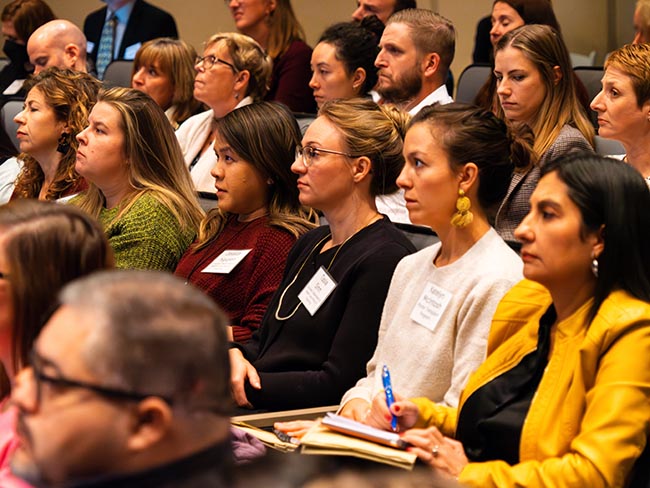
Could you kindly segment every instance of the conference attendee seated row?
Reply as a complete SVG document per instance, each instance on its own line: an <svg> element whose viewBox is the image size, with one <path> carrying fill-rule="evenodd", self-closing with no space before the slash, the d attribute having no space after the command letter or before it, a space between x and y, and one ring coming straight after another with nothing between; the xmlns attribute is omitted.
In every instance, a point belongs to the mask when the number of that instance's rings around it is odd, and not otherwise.
<svg viewBox="0 0 650 488"><path fill-rule="evenodd" d="M366 375L342 397L340 415L364 422L374 396L384 389L382 378L384 365L388 366L394 387L409 396L425 396L454 407L469 375L484 360L490 323L498 302L507 291L522 278L520 259L489 225L488 215L505 193L510 177L517 166L527 165L532 152L527 141L516 137L503 121L490 112L466 105L453 103L424 108L412 121L406 134L404 149L406 163L397 181L404 190L411 220L417 224L431 226L436 232L441 242L402 259L395 270L383 309L376 350L366 367ZM312 423L298 422L277 423L278 428L293 436L300 436Z"/></svg>
<svg viewBox="0 0 650 488"><path fill-rule="evenodd" d="M175 273L209 294L230 317L231 338L242 343L247 342L260 325L268 304L281 281L288 253L299 236L315 227L317 219L315 211L301 205L298 198L297 175L290 170L301 136L296 120L286 107L277 103L260 102L233 111L215 122L215 147L217 162L212 171L219 206L211 210L201 223L197 240L190 247L177 266Z"/></svg>
<svg viewBox="0 0 650 488"><path fill-rule="evenodd" d="M329 224L313 230L301 237L289 253L282 281L270 303L259 330L248 344L237 344L231 349L232 387L237 404L242 407L274 410L336 404L343 393L360 378L376 344L381 312L392 274L399 260L414 251L413 246L389 220L376 211L375 196L393 188L385 186L395 181L404 162L402 152L405 115L395 110L381 107L369 100L351 99L325 103L302 139L292 169L298 176L299 199L301 203L321 211Z"/></svg>
<svg viewBox="0 0 650 488"><path fill-rule="evenodd" d="M413 452L439 474L456 478L466 486L633 486L633 467L647 443L650 402L650 255L647 243L650 238L650 193L642 177L631 166L612 159L583 155L550 163L542 169L542 177L531 198L531 210L514 234L522 243L525 280L512 288L500 303L493 318L486 361L470 376L457 408L435 403L426 398L403 400L396 391L398 401L388 410L384 394L376 396L367 422L389 429L391 414L397 417L402 439L413 445ZM647 473L647 465L639 465L640 474Z"/></svg>
<svg viewBox="0 0 650 488"><path fill-rule="evenodd" d="M599 136L620 141L625 150L624 160L640 172L650 187L650 44L628 44L610 54L605 63L605 72L602 82L602 90L593 100L592 107L598 114Z"/></svg>
<svg viewBox="0 0 650 488"><path fill-rule="evenodd" d="M176 132L186 164L190 169L196 189L200 191L214 192L214 182L210 173L216 162L214 143L215 132L214 120L223 117L234 109L262 100L267 92L272 67L270 58L255 41L244 35L233 33L214 34L206 43L203 54L195 63L194 98L208 106L209 110L189 118Z"/></svg>
<svg viewBox="0 0 650 488"><path fill-rule="evenodd" d="M90 114L88 127L78 134L79 147L77 152L76 171L88 181L89 189L69 201L101 221L115 254L116 266L123 268L159 269L173 271L182 255L194 238L203 213L199 205L175 135L162 110L149 96L137 90L121 88L100 91L97 102Z"/></svg>

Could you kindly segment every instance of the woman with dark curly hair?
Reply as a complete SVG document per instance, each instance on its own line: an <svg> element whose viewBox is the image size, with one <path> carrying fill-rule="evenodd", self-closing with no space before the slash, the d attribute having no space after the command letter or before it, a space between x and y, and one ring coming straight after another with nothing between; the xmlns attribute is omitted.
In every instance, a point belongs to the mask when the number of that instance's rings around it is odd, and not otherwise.
<svg viewBox="0 0 650 488"><path fill-rule="evenodd" d="M78 143L74 136L87 125L87 117L95 102L100 83L88 74L69 70L51 68L44 71L28 82L29 89L23 110L13 120L18 124L17 135L20 145L19 163L23 165L15 184L12 198L37 198L43 200L54 200L75 194L86 188L85 182L75 170L75 160Z"/></svg>

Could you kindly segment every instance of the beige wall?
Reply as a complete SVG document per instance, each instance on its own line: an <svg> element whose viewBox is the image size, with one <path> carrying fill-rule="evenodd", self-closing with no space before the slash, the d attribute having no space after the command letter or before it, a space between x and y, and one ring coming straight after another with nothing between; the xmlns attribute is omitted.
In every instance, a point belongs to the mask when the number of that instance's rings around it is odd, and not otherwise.
<svg viewBox="0 0 650 488"><path fill-rule="evenodd" d="M603 59L604 54L619 45L631 39L631 17L635 0L555 0L554 6L570 51L586 54L593 50L597 50L599 62ZM220 0L150 0L175 15L181 37L200 50L202 42L214 32L234 30L234 26L224 2ZM458 32L456 58L452 68L457 77L466 65L470 64L476 25L479 19L490 12L493 0L418 0L418 6L438 11L455 23ZM333 22L347 20L355 4L355 0L293 0L294 8L307 33L309 43L313 46L323 29ZM86 14L103 5L101 1L59 0L47 0L58 16L67 18L81 25ZM0 0L0 6L6 5L9 0Z"/></svg>

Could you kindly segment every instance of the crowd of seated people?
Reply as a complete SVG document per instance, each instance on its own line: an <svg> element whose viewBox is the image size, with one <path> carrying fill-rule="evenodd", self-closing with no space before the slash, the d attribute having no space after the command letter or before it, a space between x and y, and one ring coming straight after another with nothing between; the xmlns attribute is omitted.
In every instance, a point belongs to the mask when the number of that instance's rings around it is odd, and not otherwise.
<svg viewBox="0 0 650 488"><path fill-rule="evenodd" d="M569 486L638 487L650 478L644 459L650 457L650 216L650 3L638 0L634 14L635 40L611 52L603 64L602 90L591 101L575 73L551 0L495 0L491 5L491 75L472 104L455 104L448 83L459 31L450 20L409 0L362 0L321 33L312 51L291 0L225 0L237 32L216 32L198 50L180 38L172 15L143 0L111 0L88 15L82 29L66 19L56 19L44 0L13 0L1 11L9 65L0 74L3 95L25 103L14 118L18 148L4 147L0 171L0 486L53 486L256 486L255 471L238 471L234 464L265 454L257 439L229 426L229 416L320 408L377 428L398 432L421 465L412 479L427 479L434 486L516 487ZM112 60L133 60L127 88L101 81ZM316 425L287 413L275 428L298 439ZM625 154L595 156L601 137L621 142ZM384 366L391 368L394 402L384 392ZM320 486L347 486L344 478L334 474ZM280 471L285 453L262 469ZM326 469L316 461L301 472ZM597 113L598 129L590 121L589 110Z"/></svg>

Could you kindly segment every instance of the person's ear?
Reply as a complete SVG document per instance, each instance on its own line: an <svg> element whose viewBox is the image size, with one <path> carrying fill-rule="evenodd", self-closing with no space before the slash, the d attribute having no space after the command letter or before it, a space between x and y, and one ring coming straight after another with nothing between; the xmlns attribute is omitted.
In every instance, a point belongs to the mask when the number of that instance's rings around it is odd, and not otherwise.
<svg viewBox="0 0 650 488"><path fill-rule="evenodd" d="M474 162L467 162L461 169L458 174L459 178L459 188L463 190L467 194L469 193L470 189L477 183L478 179L479 170L477 166Z"/></svg>
<svg viewBox="0 0 650 488"><path fill-rule="evenodd" d="M562 72L560 67L556 65L556 66L553 67L553 83L556 87L557 86L561 80L563 76Z"/></svg>
<svg viewBox="0 0 650 488"><path fill-rule="evenodd" d="M362 95L360 92L365 82L366 78L366 72L364 68L358 67L355 71L352 76L352 85L355 93Z"/></svg>
<svg viewBox="0 0 650 488"><path fill-rule="evenodd" d="M134 416L131 432L127 444L128 448L133 451L143 451L160 442L170 431L173 420L173 413L171 408L165 401L160 398L154 397L149 397L138 403L132 415Z"/></svg>
<svg viewBox="0 0 650 488"><path fill-rule="evenodd" d="M433 52L425 55L422 62L423 68L423 73L425 77L430 78L438 72L440 68L440 54Z"/></svg>
<svg viewBox="0 0 650 488"><path fill-rule="evenodd" d="M372 168L372 164L370 160L367 156L360 156L362 157L355 158L355 160L351 166L352 176L355 183L359 183L370 173Z"/></svg>
<svg viewBox="0 0 650 488"><path fill-rule="evenodd" d="M79 57L79 49L77 45L70 43L64 47L64 57L66 61L66 67L71 69L75 69L74 68Z"/></svg>
<svg viewBox="0 0 650 488"><path fill-rule="evenodd" d="M601 255L604 250L605 244L605 226L601 225L597 232L592 233L591 237L593 241L592 244L592 256L597 259Z"/></svg>
<svg viewBox="0 0 650 488"><path fill-rule="evenodd" d="M243 70L238 72L234 83L233 90L237 93L241 94L243 99L250 77L250 72L247 70Z"/></svg>

